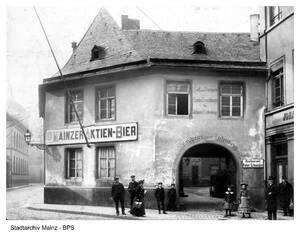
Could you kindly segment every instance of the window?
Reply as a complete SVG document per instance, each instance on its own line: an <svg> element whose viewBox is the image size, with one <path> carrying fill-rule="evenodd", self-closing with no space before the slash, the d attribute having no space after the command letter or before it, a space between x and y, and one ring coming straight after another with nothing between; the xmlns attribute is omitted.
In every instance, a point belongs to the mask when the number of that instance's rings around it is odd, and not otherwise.
<svg viewBox="0 0 300 238"><path fill-rule="evenodd" d="M206 54L206 49L204 43L200 41L196 41L198 42L194 43L193 48L194 46L194 50L193 54Z"/></svg>
<svg viewBox="0 0 300 238"><path fill-rule="evenodd" d="M270 7L269 8L270 22L270 26L274 25L276 23L282 19L282 10L280 6L272 6Z"/></svg>
<svg viewBox="0 0 300 238"><path fill-rule="evenodd" d="M243 85L241 84L221 84L220 89L220 113L221 117L242 117L243 115Z"/></svg>
<svg viewBox="0 0 300 238"><path fill-rule="evenodd" d="M83 117L83 91L81 90L75 90L70 92L74 106L72 104L69 95L67 95L67 109L66 122L70 123L72 122L76 122L77 120L76 114L74 108L75 106L77 112L80 119L81 121Z"/></svg>
<svg viewBox="0 0 300 238"><path fill-rule="evenodd" d="M80 148L69 148L71 149L67 149L67 156L66 177L69 178L82 178L82 169L83 165L82 156L82 149Z"/></svg>
<svg viewBox="0 0 300 238"><path fill-rule="evenodd" d="M283 105L284 103L284 90L283 83L284 85L283 76L283 61L281 60L271 66L271 72L270 72L272 83L272 97L273 107L278 107Z"/></svg>
<svg viewBox="0 0 300 238"><path fill-rule="evenodd" d="M167 84L167 114L170 115L189 115L190 111L189 109L190 107L190 85L189 83L179 82L170 82L168 83Z"/></svg>
<svg viewBox="0 0 300 238"><path fill-rule="evenodd" d="M115 162L116 158L115 147L111 146L109 147L98 147L97 156L97 164L96 162L97 168L97 177L100 178L111 178L115 177Z"/></svg>
<svg viewBox="0 0 300 238"><path fill-rule="evenodd" d="M91 61L96 60L102 59L104 58L106 53L104 48L100 46L97 46L95 45L92 50L91 53L91 59L90 59Z"/></svg>
<svg viewBox="0 0 300 238"><path fill-rule="evenodd" d="M115 119L115 87L111 86L112 87L99 88L97 91L96 111L96 118L97 120L110 119Z"/></svg>

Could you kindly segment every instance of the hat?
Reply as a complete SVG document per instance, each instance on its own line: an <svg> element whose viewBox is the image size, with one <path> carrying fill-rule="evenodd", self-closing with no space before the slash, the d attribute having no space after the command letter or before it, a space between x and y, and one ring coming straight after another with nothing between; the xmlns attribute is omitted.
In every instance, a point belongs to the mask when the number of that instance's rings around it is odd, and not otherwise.
<svg viewBox="0 0 300 238"><path fill-rule="evenodd" d="M119 177L116 176L114 179L115 181L119 180Z"/></svg>
<svg viewBox="0 0 300 238"><path fill-rule="evenodd" d="M241 186L245 185L247 188L248 184L246 183L241 183Z"/></svg>
<svg viewBox="0 0 300 238"><path fill-rule="evenodd" d="M135 178L135 175L131 175L131 178Z"/></svg>
<svg viewBox="0 0 300 238"><path fill-rule="evenodd" d="M171 186L175 186L175 183L171 183Z"/></svg>
<svg viewBox="0 0 300 238"><path fill-rule="evenodd" d="M275 180L275 177L271 176L269 176L268 180Z"/></svg>
<svg viewBox="0 0 300 238"><path fill-rule="evenodd" d="M144 180L141 180L137 183L142 184L144 183Z"/></svg>
<svg viewBox="0 0 300 238"><path fill-rule="evenodd" d="M283 174L282 179L286 180L288 178L284 175Z"/></svg>
<svg viewBox="0 0 300 238"><path fill-rule="evenodd" d="M157 183L162 185L162 182L159 182Z"/></svg>

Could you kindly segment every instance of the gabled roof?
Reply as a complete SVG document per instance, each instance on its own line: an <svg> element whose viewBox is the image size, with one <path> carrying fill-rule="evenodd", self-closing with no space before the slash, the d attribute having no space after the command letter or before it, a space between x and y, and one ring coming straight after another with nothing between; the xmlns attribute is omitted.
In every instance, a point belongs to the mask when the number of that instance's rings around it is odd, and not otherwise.
<svg viewBox="0 0 300 238"><path fill-rule="evenodd" d="M63 75L74 74L93 70L104 69L120 65L129 64L153 58L157 59L209 61L216 62L228 61L237 62L260 62L259 51L259 43L250 41L250 34L246 33L211 33L189 32L175 32L148 30L121 30L115 21L103 7L99 12L67 63L62 69ZM96 45L105 48L105 55L104 59L91 61L91 50ZM199 41L204 42L206 54L193 54L193 44ZM59 76L57 74L52 77Z"/></svg>
<svg viewBox="0 0 300 238"><path fill-rule="evenodd" d="M70 58L66 64L62 69L62 74L67 74L90 70L109 66L119 64L127 63L142 60L141 56L132 48L132 46L125 37L122 31L114 20L104 8L101 9L95 18L93 22L85 34L83 38L79 43L75 51ZM104 59L100 60L91 61L91 50L95 45L103 47L105 50L106 54Z"/></svg>

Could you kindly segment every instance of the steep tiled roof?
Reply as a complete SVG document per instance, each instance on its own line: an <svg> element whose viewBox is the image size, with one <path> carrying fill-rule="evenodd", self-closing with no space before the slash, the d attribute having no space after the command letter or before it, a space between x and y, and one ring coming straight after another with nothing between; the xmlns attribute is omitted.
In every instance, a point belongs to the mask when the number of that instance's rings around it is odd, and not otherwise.
<svg viewBox="0 0 300 238"><path fill-rule="evenodd" d="M259 61L259 44L250 41L250 34L244 33L211 33L189 32L173 32L146 30L125 30L124 33L133 46L133 47L140 55L144 57L157 58L178 59L204 60L221 61ZM198 40L204 43L206 50L206 54L193 54L194 50L193 46Z"/></svg>
<svg viewBox="0 0 300 238"><path fill-rule="evenodd" d="M121 30L114 20L105 9L101 9L71 57L62 70L64 75L69 74L92 70L139 61L149 58L169 59L223 61L259 62L259 44L255 42L250 42L250 35L246 33L211 33L189 32L174 32L147 30ZM95 45L104 47L106 54L104 59L91 61L91 50ZM193 54L193 44L198 41L204 42L206 49L206 54Z"/></svg>

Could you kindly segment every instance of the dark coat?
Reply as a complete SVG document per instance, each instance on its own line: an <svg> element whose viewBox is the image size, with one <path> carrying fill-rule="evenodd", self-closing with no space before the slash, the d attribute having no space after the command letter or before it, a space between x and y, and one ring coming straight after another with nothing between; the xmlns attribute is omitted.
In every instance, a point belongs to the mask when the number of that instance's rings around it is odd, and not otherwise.
<svg viewBox="0 0 300 238"><path fill-rule="evenodd" d="M136 194L136 190L138 186L138 182L134 181L131 181L128 186L128 191L131 196L135 196Z"/></svg>
<svg viewBox="0 0 300 238"><path fill-rule="evenodd" d="M156 188L155 193L156 200L160 201L164 201L165 197L165 195L164 188Z"/></svg>
<svg viewBox="0 0 300 238"><path fill-rule="evenodd" d="M293 188L291 184L287 182L285 183L284 184L283 182L279 184L278 191L280 206L283 207L287 207L289 206L291 201L293 197Z"/></svg>
<svg viewBox="0 0 300 238"><path fill-rule="evenodd" d="M278 190L275 184L271 185L268 185L267 190L266 196L267 210L277 210L277 200Z"/></svg>
<svg viewBox="0 0 300 238"><path fill-rule="evenodd" d="M176 193L176 189L174 188L170 188L168 192L168 197L169 201L175 201L176 199L177 194Z"/></svg>
<svg viewBox="0 0 300 238"><path fill-rule="evenodd" d="M136 199L140 201L143 201L144 197L145 190L144 189L141 185L138 185L136 189Z"/></svg>
<svg viewBox="0 0 300 238"><path fill-rule="evenodd" d="M122 183L114 183L112 186L111 194L114 199L124 199L125 195L125 191L124 187Z"/></svg>
<svg viewBox="0 0 300 238"><path fill-rule="evenodd" d="M224 198L225 202L232 203L235 201L235 196L233 191L226 191L225 194Z"/></svg>

